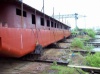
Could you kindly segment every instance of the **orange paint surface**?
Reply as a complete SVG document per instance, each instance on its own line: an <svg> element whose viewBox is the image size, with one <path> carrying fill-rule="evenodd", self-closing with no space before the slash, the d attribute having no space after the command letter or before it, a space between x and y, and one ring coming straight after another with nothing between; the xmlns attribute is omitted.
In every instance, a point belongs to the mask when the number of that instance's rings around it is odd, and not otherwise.
<svg viewBox="0 0 100 74"><path fill-rule="evenodd" d="M65 33L62 31L57 30L57 31L44 30L40 29L36 30L37 29L29 29L13 28L8 28L0 27L0 56L13 57L21 57L25 55L34 51L35 50L36 42L37 42L43 46L44 47L59 40L63 39L64 35L66 36L66 37L70 35L71 34L67 31L65 31Z"/></svg>

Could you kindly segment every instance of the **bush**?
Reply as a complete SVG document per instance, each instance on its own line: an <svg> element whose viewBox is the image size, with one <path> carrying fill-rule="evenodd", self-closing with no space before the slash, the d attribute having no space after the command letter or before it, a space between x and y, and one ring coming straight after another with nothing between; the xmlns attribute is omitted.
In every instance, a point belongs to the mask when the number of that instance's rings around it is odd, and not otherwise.
<svg viewBox="0 0 100 74"><path fill-rule="evenodd" d="M76 47L83 48L84 46L84 42L79 38L74 38L74 39L71 45L73 46L71 47Z"/></svg>
<svg viewBox="0 0 100 74"><path fill-rule="evenodd" d="M79 32L76 30L72 30L71 32L73 36L77 35Z"/></svg>
<svg viewBox="0 0 100 74"><path fill-rule="evenodd" d="M95 47L92 45L86 45L86 47L85 45L83 49L86 50L91 50Z"/></svg>
<svg viewBox="0 0 100 74"><path fill-rule="evenodd" d="M87 40L91 39L90 36L86 35L84 37L83 35L83 40L85 41L89 41Z"/></svg>
<svg viewBox="0 0 100 74"><path fill-rule="evenodd" d="M84 43L86 39L82 38L84 39L78 38L74 38L74 39L71 44L72 47L75 47L80 48L86 50L90 50L94 48L94 46L86 44L85 46Z"/></svg>
<svg viewBox="0 0 100 74"><path fill-rule="evenodd" d="M87 65L89 66L96 67L100 67L100 53L95 53L97 54L91 55L89 54L86 58Z"/></svg>
<svg viewBox="0 0 100 74"><path fill-rule="evenodd" d="M95 38L96 33L95 32L94 30L90 29L86 29L84 30L90 37Z"/></svg>

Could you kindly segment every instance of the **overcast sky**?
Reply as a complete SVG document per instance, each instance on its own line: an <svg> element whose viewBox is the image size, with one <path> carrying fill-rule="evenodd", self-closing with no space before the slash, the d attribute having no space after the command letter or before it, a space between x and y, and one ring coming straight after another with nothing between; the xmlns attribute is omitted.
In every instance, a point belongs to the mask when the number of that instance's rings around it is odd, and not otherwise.
<svg viewBox="0 0 100 74"><path fill-rule="evenodd" d="M45 10L44 8L45 14L46 14L50 16L53 14L53 6L54 8L54 13L55 15L59 15L59 13L62 14L73 14L78 13L80 15L85 15L88 16L84 19L85 18L79 18L77 22L78 27L83 28L84 28L86 24L87 29L89 27L98 27L100 28L99 24L100 26L100 0L44 0L44 2ZM33 7L34 8L39 9L37 10L41 11L43 4L43 0L23 0L25 3ZM69 20L68 18L66 23L69 24L70 24L70 25L73 29L75 26L75 22L74 18L70 18ZM65 22L63 19L64 24Z"/></svg>

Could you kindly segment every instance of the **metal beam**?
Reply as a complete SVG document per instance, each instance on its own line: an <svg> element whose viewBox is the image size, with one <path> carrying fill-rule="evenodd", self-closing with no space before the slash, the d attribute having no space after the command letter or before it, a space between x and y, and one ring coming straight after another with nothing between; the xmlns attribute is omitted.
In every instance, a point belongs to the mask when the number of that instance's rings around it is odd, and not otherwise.
<svg viewBox="0 0 100 74"><path fill-rule="evenodd" d="M83 17L87 17L84 15L80 15L76 13L75 14L71 14L59 15L55 15L54 18L58 19L63 17L64 18L74 18Z"/></svg>

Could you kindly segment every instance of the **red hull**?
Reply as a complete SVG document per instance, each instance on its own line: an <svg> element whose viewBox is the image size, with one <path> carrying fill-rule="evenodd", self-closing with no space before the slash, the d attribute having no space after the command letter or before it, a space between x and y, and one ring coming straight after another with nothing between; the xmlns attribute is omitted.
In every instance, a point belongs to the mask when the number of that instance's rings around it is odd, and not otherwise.
<svg viewBox="0 0 100 74"><path fill-rule="evenodd" d="M68 37L70 34L70 32L69 31L65 31L61 30L63 31L58 30L54 31L48 30L39 29L41 30L32 29L28 29L14 28L10 28L0 27L0 55L8 57L21 57L29 53L34 51L36 46L37 41L44 47L48 45L64 38L64 36Z"/></svg>

